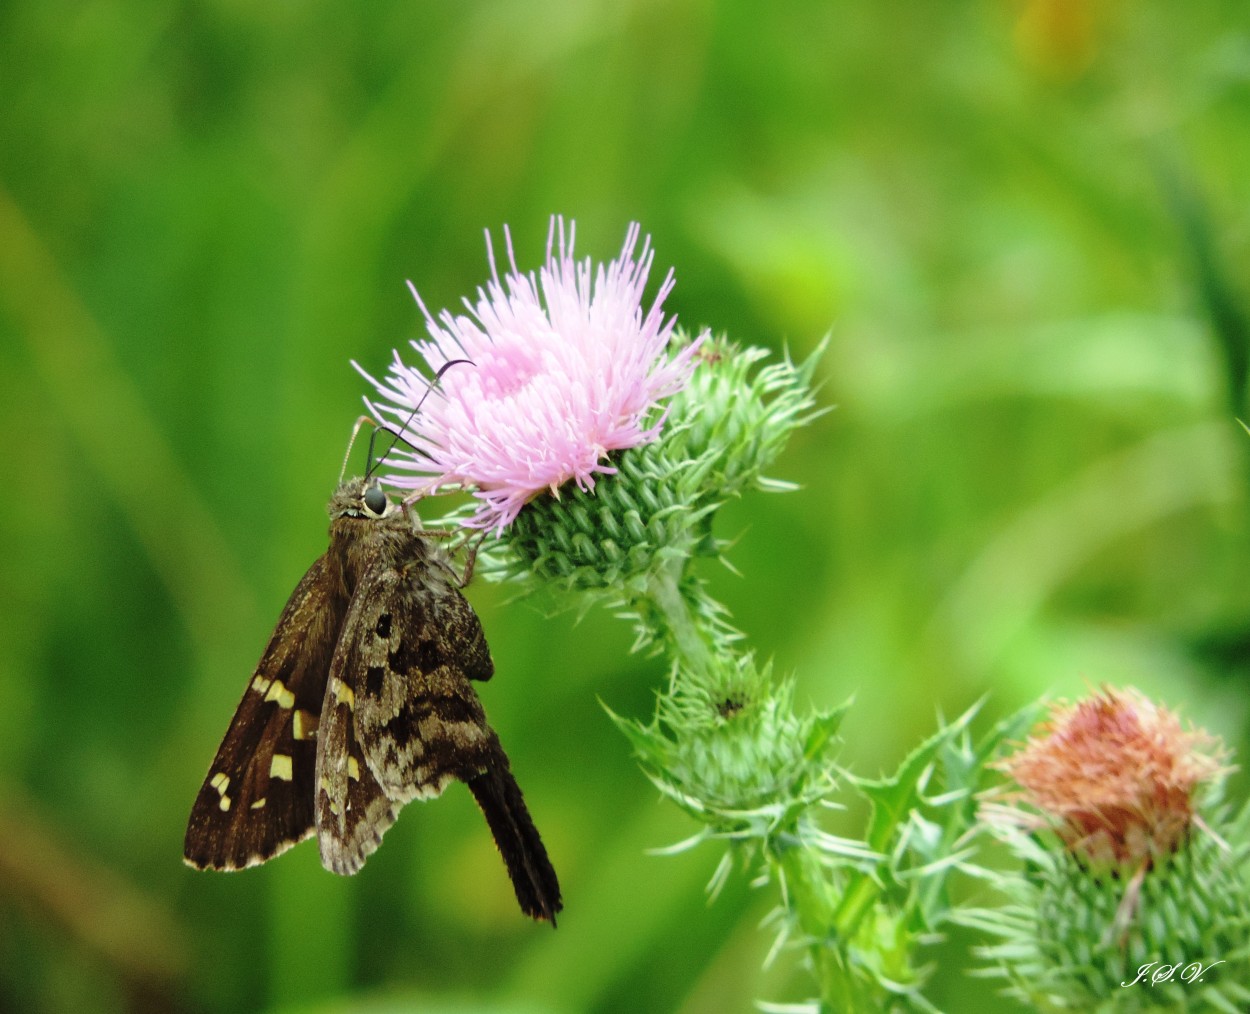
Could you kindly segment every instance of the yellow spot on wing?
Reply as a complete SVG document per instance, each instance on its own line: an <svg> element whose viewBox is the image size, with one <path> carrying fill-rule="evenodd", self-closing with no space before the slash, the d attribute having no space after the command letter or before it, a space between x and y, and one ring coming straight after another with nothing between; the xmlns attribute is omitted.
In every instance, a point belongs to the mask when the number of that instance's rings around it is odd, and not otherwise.
<svg viewBox="0 0 1250 1014"><path fill-rule="evenodd" d="M266 805L267 799L262 797L251 804L250 809L255 810L261 809Z"/></svg>
<svg viewBox="0 0 1250 1014"><path fill-rule="evenodd" d="M229 811L231 804L231 797L222 792L219 806L222 811Z"/></svg>
<svg viewBox="0 0 1250 1014"><path fill-rule="evenodd" d="M222 772L218 772L211 778L209 783L211 787L217 790L219 794L224 794L229 785L230 781L229 777Z"/></svg>
<svg viewBox="0 0 1250 1014"><path fill-rule="evenodd" d="M360 776L359 764L355 757L349 756L347 764L347 772L350 779L359 780Z"/></svg>
<svg viewBox="0 0 1250 1014"><path fill-rule="evenodd" d="M283 709L289 709L293 707L295 699L293 693L287 689L281 680L275 679L268 687L264 697L264 701L276 701Z"/></svg>
<svg viewBox="0 0 1250 1014"><path fill-rule="evenodd" d="M271 760L270 777L286 781L292 781L293 777L291 756L282 754L274 754Z"/></svg>
<svg viewBox="0 0 1250 1014"><path fill-rule="evenodd" d="M342 811L340 805L331 798L327 798L330 813L335 816L340 816ZM330 797L331 788L329 780L324 776L319 779L319 786L320 790L326 793L327 797Z"/></svg>
<svg viewBox="0 0 1250 1014"><path fill-rule="evenodd" d="M294 711L292 722L293 736L295 740L306 740L315 738L319 723L318 717L303 709Z"/></svg>
<svg viewBox="0 0 1250 1014"><path fill-rule="evenodd" d="M336 701L347 705L350 709L354 709L354 693L351 688L340 680L336 679L333 686Z"/></svg>

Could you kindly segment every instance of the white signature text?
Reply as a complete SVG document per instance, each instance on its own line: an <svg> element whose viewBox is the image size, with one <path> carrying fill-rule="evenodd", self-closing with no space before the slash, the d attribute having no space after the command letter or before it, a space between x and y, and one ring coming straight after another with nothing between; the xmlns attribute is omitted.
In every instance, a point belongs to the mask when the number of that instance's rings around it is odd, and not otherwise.
<svg viewBox="0 0 1250 1014"><path fill-rule="evenodd" d="M1201 962L1195 961L1187 964L1183 962L1168 964L1156 961L1140 965L1135 980L1122 982L1120 986L1127 987L1141 984L1153 986L1179 979L1186 983L1200 982L1204 973L1224 961L1215 961L1205 965Z"/></svg>

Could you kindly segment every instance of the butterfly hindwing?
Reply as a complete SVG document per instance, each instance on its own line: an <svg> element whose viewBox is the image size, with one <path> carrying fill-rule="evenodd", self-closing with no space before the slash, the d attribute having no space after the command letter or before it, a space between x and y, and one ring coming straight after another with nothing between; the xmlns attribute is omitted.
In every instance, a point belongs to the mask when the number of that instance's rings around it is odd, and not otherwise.
<svg viewBox="0 0 1250 1014"><path fill-rule="evenodd" d="M330 576L324 555L310 568L291 595L230 724L192 808L184 845L185 862L200 869L235 870L262 863L310 835L314 826L313 793L318 724L331 661L346 607L346 599Z"/></svg>
<svg viewBox="0 0 1250 1014"><path fill-rule="evenodd" d="M471 679L488 679L494 669L477 616L454 583L426 579L419 589L407 588L405 575L399 569L377 569L359 589L362 636L343 646L343 673L352 675L353 718L358 742L370 772L396 810L410 800L438 796L453 778L466 782L487 819L523 910L534 918L554 919L561 906L559 884L498 738L489 725Z"/></svg>
<svg viewBox="0 0 1250 1014"><path fill-rule="evenodd" d="M358 673L356 723L365 758L383 790L398 803L437 796L452 778L467 780L485 769L488 761L490 732L482 706L465 670L469 667L479 679L488 677L493 669L477 616L451 581L427 581L419 588L410 587L402 571L387 570L374 573L367 601L375 605L366 637L353 647L348 670Z"/></svg>
<svg viewBox="0 0 1250 1014"><path fill-rule="evenodd" d="M354 595L332 666L323 707L323 732L317 762L317 823L323 862L337 872L353 872L375 848L400 808L412 799L436 796L453 777L468 778L483 768L489 732L481 705L460 665L467 664L483 679L493 670L479 621L447 575L423 567L423 581L413 581L409 569L376 564L366 568Z"/></svg>

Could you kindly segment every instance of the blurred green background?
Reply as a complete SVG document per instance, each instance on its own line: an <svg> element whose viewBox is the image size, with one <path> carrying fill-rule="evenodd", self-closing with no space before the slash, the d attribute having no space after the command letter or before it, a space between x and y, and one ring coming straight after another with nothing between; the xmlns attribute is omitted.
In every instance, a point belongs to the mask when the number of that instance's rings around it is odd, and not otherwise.
<svg viewBox="0 0 1250 1014"><path fill-rule="evenodd" d="M713 586L759 653L799 676L800 698L826 707L855 694L842 756L866 775L891 766L936 723L988 692L985 722L1047 692L1071 695L1100 682L1133 683L1243 748L1250 672L1249 437L1234 420L1245 414L1250 269L1250 30L1244 4L1057 0L902 4L791 2L131 3L0 3L0 412L8 487L0 536L0 1006L5 1011L751 1011L754 999L801 1000L810 988L792 954L762 971L772 893L737 881L709 908L701 891L719 856L710 848L666 859L645 854L694 830L643 778L599 705L646 717L663 666L628 654L630 631L606 614L551 616L480 581L469 591L491 639L499 674L482 692L562 878L567 908L555 933L520 916L484 825L464 787L406 811L361 875L346 881L321 871L311 844L245 875L195 874L179 861L188 806L288 591L324 545L324 511L365 386L347 360L377 372L422 326L402 282L412 278L430 307L454 306L487 277L482 230L511 226L522 268L539 266L552 212L577 219L579 252L607 260L637 219L679 281L666 306L684 322L803 356L829 331L821 400L837 408L799 435L773 471L803 491L743 498L718 519L741 577L712 569ZM967 970L968 935L935 950L934 1001L949 1010L1005 1009ZM829 827L853 835L864 816L854 805Z"/></svg>

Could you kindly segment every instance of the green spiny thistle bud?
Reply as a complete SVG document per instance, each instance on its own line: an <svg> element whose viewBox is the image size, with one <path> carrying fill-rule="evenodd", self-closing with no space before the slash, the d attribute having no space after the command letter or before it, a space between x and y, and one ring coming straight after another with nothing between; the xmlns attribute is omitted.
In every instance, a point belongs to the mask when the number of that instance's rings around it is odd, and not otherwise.
<svg viewBox="0 0 1250 1014"><path fill-rule="evenodd" d="M1095 876L1069 854L1058 852L1028 874L1034 886L1037 910L1036 944L1050 989L1078 1004L1115 998L1127 1004L1170 1007L1198 1003L1202 992L1219 990L1221 984L1243 988L1250 972L1246 959L1250 922L1246 885L1240 871L1229 866L1229 849L1206 833L1199 833L1171 856L1142 869L1131 879ZM1184 969L1192 969L1190 977L1181 977Z"/></svg>
<svg viewBox="0 0 1250 1014"><path fill-rule="evenodd" d="M828 797L834 789L834 756L837 747L836 732L845 710L796 716L792 705L793 685L791 681L773 681L769 666L756 670L750 656L726 662L732 670L723 681L711 680L703 688L663 700L655 720L647 726L613 716L632 743L649 776L663 792L720 836L763 839L782 830L793 830L801 816L818 800Z"/></svg>

